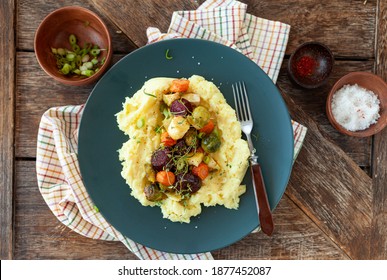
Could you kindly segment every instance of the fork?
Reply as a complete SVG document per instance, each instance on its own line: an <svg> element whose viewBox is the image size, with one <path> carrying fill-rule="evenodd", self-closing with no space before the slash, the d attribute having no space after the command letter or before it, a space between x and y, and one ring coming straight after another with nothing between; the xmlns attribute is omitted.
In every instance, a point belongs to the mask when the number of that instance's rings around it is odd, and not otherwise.
<svg viewBox="0 0 387 280"><path fill-rule="evenodd" d="M251 133L253 126L253 122L250 110L250 107L246 87L244 82L236 82L232 87L237 116L238 119L241 124L241 128L246 136L248 144L251 154L249 159L250 161L250 167L253 180L254 191L256 199L257 210L259 217L261 229L263 232L269 236L273 233L274 226L270 207L267 196L264 180L262 174L260 165L258 162L258 156L254 153L256 152L251 139Z"/></svg>

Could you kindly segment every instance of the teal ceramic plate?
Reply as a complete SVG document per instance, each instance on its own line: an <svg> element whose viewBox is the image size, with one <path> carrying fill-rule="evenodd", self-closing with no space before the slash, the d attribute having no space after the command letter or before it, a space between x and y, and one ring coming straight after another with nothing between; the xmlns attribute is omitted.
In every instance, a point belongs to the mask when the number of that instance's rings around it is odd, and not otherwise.
<svg viewBox="0 0 387 280"><path fill-rule="evenodd" d="M196 253L210 251L227 246L241 239L259 226L251 180L250 171L246 173L244 181L247 186L247 191L241 198L239 210L230 210L220 206L204 208L201 215L192 219L190 224L175 223L163 218L159 207L144 207L130 195L130 189L120 175L121 167L117 151L128 138L117 127L115 114L120 111L126 96L131 96L149 79L155 77L189 77L194 74L200 75L213 82L218 86L230 105L234 107L231 84L238 81L245 81L249 93L254 123L254 142L265 179L270 206L274 209L283 195L291 172L293 153L293 136L290 118L282 97L268 76L253 62L235 50L213 42L193 39L175 39L152 44L136 50L119 61L102 77L93 90L84 109L79 132L79 158L80 170L87 190L102 214L117 230L134 241L154 249L174 253ZM165 55L167 48L172 59L166 59Z"/></svg>

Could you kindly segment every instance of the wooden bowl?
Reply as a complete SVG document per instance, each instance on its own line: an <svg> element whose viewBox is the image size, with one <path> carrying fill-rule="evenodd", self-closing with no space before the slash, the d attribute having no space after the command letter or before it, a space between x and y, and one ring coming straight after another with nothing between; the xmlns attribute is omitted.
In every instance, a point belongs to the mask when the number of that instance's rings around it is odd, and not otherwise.
<svg viewBox="0 0 387 280"><path fill-rule="evenodd" d="M334 62L334 58L332 53L328 47L321 43L315 42L308 42L301 45L292 53L288 62L288 73L292 81L304 88L310 89L319 87L323 85L331 74Z"/></svg>
<svg viewBox="0 0 387 280"><path fill-rule="evenodd" d="M36 57L41 67L47 74L63 84L80 86L95 82L109 66L112 56L112 46L110 34L104 22L94 13L82 7L76 6L67 6L54 11L45 17L39 26L35 34L34 45ZM100 61L105 57L105 62L96 73L89 77L84 77L72 75L67 76L60 73L56 63L56 59L50 48L63 48L72 49L68 39L72 33L77 37L77 43L82 50L85 43L91 43L99 46L102 50L98 57Z"/></svg>
<svg viewBox="0 0 387 280"><path fill-rule="evenodd" d="M337 81L332 88L328 95L326 105L326 110L327 116L333 127L342 133L350 136L361 137L368 137L377 133L381 131L387 124L387 83L382 79L378 76L371 73L365 72L353 72L344 76ZM376 123L371 125L369 128L363 130L355 131L350 131L341 126L335 119L333 115L331 106L333 94L345 85L353 85L355 84L369 90L373 92L377 95L380 102L380 109L379 114L380 116Z"/></svg>

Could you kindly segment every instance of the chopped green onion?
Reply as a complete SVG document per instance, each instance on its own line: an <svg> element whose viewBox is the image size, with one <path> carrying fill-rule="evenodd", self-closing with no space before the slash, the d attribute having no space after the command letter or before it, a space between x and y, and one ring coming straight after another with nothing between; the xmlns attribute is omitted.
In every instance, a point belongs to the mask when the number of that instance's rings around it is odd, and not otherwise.
<svg viewBox="0 0 387 280"><path fill-rule="evenodd" d="M82 58L82 60L81 60L83 63L89 61L90 57L88 54L85 54Z"/></svg>
<svg viewBox="0 0 387 280"><path fill-rule="evenodd" d="M57 48L51 47L51 51L56 59L56 64L58 68L60 73L64 75L68 75L70 74L89 77L96 73L104 63L106 58L104 57L99 61L98 57L102 50L98 45L94 45L90 43L84 43L84 47L82 49L77 43L77 38L73 33L69 37L69 42L71 46L71 50L64 48Z"/></svg>
<svg viewBox="0 0 387 280"><path fill-rule="evenodd" d="M84 65L82 65L78 68L82 71L84 71L88 70L86 66Z"/></svg>
<svg viewBox="0 0 387 280"><path fill-rule="evenodd" d="M81 75L81 70L79 69L74 69L73 72L74 74Z"/></svg>
<svg viewBox="0 0 387 280"><path fill-rule="evenodd" d="M81 75L83 75L89 77L93 75L94 73L94 71L92 70L84 70L86 71L81 71Z"/></svg>
<svg viewBox="0 0 387 280"><path fill-rule="evenodd" d="M66 63L65 63L62 68L61 71L64 75L66 75L70 73L71 69L72 68L70 64Z"/></svg>
<svg viewBox="0 0 387 280"><path fill-rule="evenodd" d="M66 52L63 48L58 48L57 51L58 54L62 56L63 56L67 53Z"/></svg>
<svg viewBox="0 0 387 280"><path fill-rule="evenodd" d="M138 129L139 127L139 129L143 127L145 123L145 122L144 118L140 118L139 120L138 118L136 125Z"/></svg>
<svg viewBox="0 0 387 280"><path fill-rule="evenodd" d="M73 34L72 33L69 37L69 41L71 45L73 45L77 43L77 39L75 35Z"/></svg>
<svg viewBox="0 0 387 280"><path fill-rule="evenodd" d="M169 117L170 119L171 114L169 110L170 109L165 108L162 113L163 113L164 117L168 119Z"/></svg>
<svg viewBox="0 0 387 280"><path fill-rule="evenodd" d="M93 56L98 56L100 53L100 49L92 49L91 51L90 49L90 54Z"/></svg>
<svg viewBox="0 0 387 280"><path fill-rule="evenodd" d="M208 164L210 161L210 157L208 156L206 156L203 158L203 162L206 164Z"/></svg>
<svg viewBox="0 0 387 280"><path fill-rule="evenodd" d="M157 98L157 96L153 94L145 92L145 90L143 91L144 93L145 94L152 97Z"/></svg>
<svg viewBox="0 0 387 280"><path fill-rule="evenodd" d="M80 48L77 44L73 44L72 47L72 48L75 53L79 53L80 52Z"/></svg>
<svg viewBox="0 0 387 280"><path fill-rule="evenodd" d="M97 206L95 204L94 207L93 207L96 212L99 212L99 210Z"/></svg>
<svg viewBox="0 0 387 280"><path fill-rule="evenodd" d="M169 49L167 49L165 54L165 58L169 60L171 60L173 57L169 55Z"/></svg>
<svg viewBox="0 0 387 280"><path fill-rule="evenodd" d="M84 48L85 50L90 51L90 49L91 49L93 45L90 43L84 43Z"/></svg>
<svg viewBox="0 0 387 280"><path fill-rule="evenodd" d="M66 55L66 59L71 62L74 61L74 60L76 57L77 56L73 53L69 53Z"/></svg>
<svg viewBox="0 0 387 280"><path fill-rule="evenodd" d="M93 67L93 63L91 62L85 62L83 65L88 69L92 69Z"/></svg>

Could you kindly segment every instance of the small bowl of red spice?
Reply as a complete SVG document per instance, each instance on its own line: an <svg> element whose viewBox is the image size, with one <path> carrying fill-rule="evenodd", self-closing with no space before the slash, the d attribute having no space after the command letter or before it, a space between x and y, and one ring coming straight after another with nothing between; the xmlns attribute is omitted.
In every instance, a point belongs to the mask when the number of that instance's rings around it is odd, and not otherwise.
<svg viewBox="0 0 387 280"><path fill-rule="evenodd" d="M311 89L319 87L323 85L331 74L334 62L333 54L327 46L318 42L306 42L299 46L291 55L288 64L288 73L293 82L294 82L301 87Z"/></svg>

